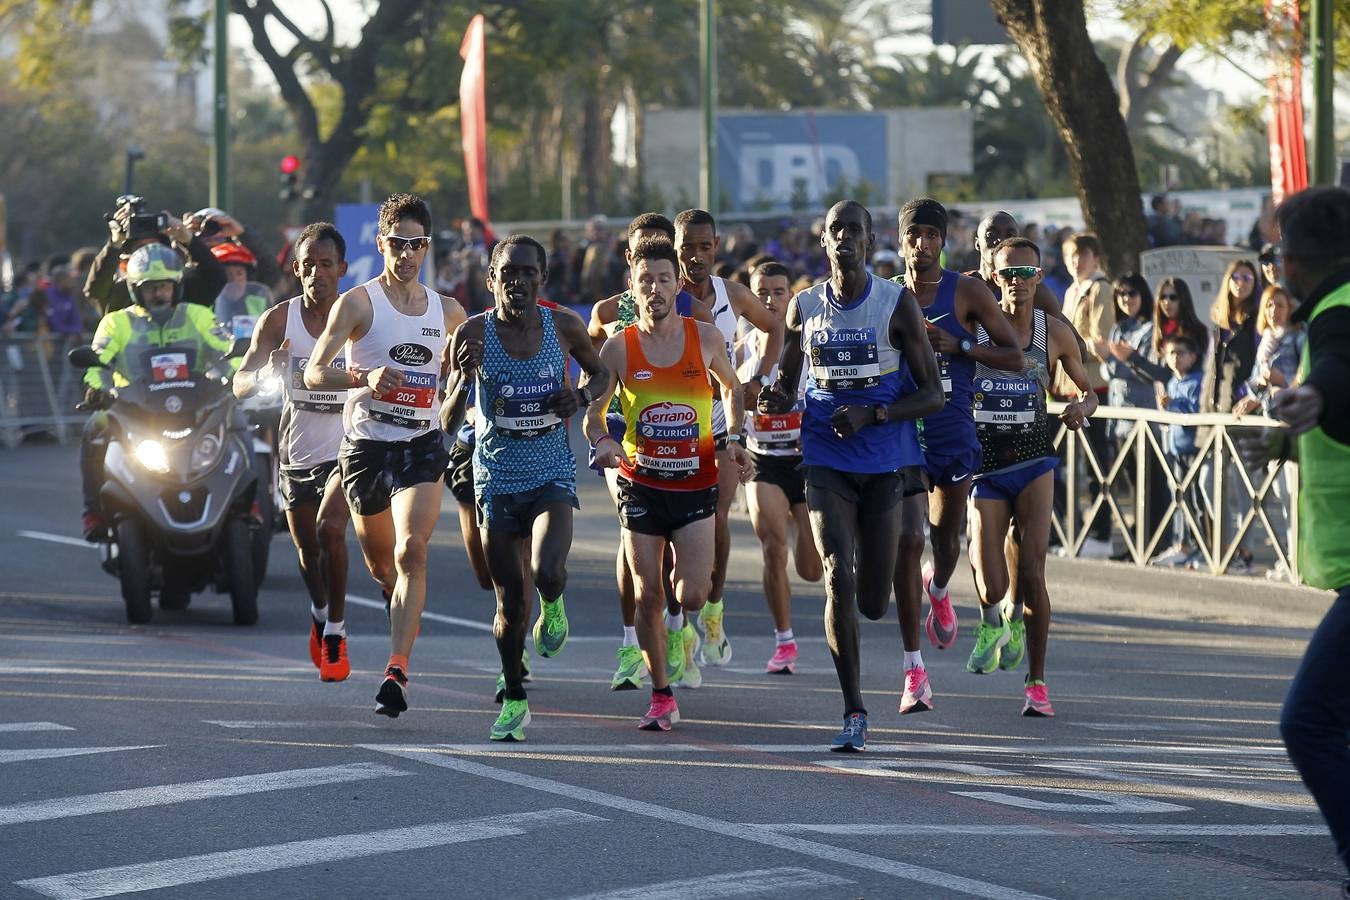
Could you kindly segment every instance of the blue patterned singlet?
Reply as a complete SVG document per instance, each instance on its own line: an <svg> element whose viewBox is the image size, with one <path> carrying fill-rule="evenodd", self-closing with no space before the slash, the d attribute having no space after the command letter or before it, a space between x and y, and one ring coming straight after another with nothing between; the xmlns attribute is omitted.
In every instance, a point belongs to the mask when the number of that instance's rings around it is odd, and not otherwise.
<svg viewBox="0 0 1350 900"><path fill-rule="evenodd" d="M555 482L575 483L576 463L568 443L567 423L544 408L545 397L568 385L566 363L558 341L552 310L539 308L544 335L539 352L527 361L510 358L498 337L494 311L484 312L484 358L476 378L477 437L473 459L475 492L479 498L526 492Z"/></svg>

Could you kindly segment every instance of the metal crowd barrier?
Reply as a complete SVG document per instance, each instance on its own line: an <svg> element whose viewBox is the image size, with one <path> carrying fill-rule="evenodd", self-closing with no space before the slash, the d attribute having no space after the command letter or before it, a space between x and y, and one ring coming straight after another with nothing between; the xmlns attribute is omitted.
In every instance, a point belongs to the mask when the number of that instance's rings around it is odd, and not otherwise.
<svg viewBox="0 0 1350 900"><path fill-rule="evenodd" d="M1134 422L1116 449L1114 461L1100 461L1083 433L1060 426L1054 442L1065 462L1062 471L1067 497L1062 516L1056 509L1051 528L1070 556L1076 556L1089 535L1091 524L1104 505L1110 513L1113 535L1120 534L1131 562L1146 567L1154 556L1170 545L1173 516L1178 510L1210 573L1223 574L1258 521L1268 535L1277 561L1284 564L1292 581L1298 584L1297 555L1298 518L1297 514L1298 466L1271 465L1253 473L1241 460L1237 445L1238 431L1279 424L1265 417L1213 413L1183 414L1141 408L1100 406L1091 419L1093 428L1104 428L1109 419ZM1195 459L1179 480L1174 475L1154 425L1197 426ZM1164 473L1171 500L1151 531L1147 519L1150 471ZM1276 529L1265 506L1278 501L1268 495L1278 479L1289 479L1289 507L1285 513L1287 529ZM1250 506L1233 528L1225 511L1228 492L1237 492L1239 506L1244 498ZM1187 499L1192 487L1199 487L1206 509L1198 510ZM1052 402L1050 409L1056 416L1065 405ZM1121 501L1128 498L1132 504L1128 517Z"/></svg>
<svg viewBox="0 0 1350 900"><path fill-rule="evenodd" d="M62 444L78 439L86 416L73 409L83 396L82 373L69 365L65 357L70 348L88 342L87 336L16 334L0 337L0 444L14 448L28 436L39 433L49 434Z"/></svg>

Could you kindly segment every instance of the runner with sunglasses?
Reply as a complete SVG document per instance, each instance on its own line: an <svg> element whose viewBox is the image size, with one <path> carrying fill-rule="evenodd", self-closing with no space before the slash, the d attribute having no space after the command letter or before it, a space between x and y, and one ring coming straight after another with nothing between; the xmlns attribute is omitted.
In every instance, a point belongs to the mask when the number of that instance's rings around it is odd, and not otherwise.
<svg viewBox="0 0 1350 900"><path fill-rule="evenodd" d="M899 232L906 271L892 279L916 300L925 317L928 338L936 354L945 400L942 410L919 421L919 435L931 492L906 498L902 510L901 535L894 584L904 654L900 714L920 712L932 709L932 690L920 650L919 624L925 595L931 605L924 625L931 645L944 650L956 643L958 621L947 588L959 561L967 501L974 474L981 468L981 447L972 413L973 377L976 365L1017 372L1023 365L1014 330L983 281L942 268L941 255L947 236L947 212L939 202L925 197L904 204L899 214ZM924 545L923 524L928 519L934 561L920 568ZM993 346L978 346L973 335L978 327L993 338ZM1010 656L1011 667L1021 660Z"/></svg>
<svg viewBox="0 0 1350 900"><path fill-rule="evenodd" d="M1050 605L1044 574L1053 499L1053 469L1058 465L1053 446L1053 426L1046 409L1046 390L1066 375L1080 392L1059 416L1068 429L1080 429L1096 408L1096 401L1069 329L1034 306L1033 297L1042 277L1039 247L1025 238L1011 238L999 243L994 255L995 273L1002 288L1001 308L1012 325L1026 361L1016 374L975 364L973 412L984 458L973 488L973 564L982 617L967 670L981 675L996 672L1015 629L1025 628L1024 614L1031 618L1025 632L1029 671L1025 679L1023 716L1054 716L1045 683L1045 662L1050 620ZM1017 594L1008 602L1010 560L1004 546L1012 527L1016 552ZM992 337L980 326L975 333L980 347L993 346Z"/></svg>
<svg viewBox="0 0 1350 900"><path fill-rule="evenodd" d="M409 659L425 602L428 541L439 516L443 478L448 460L436 414L450 333L466 318L461 306L417 282L430 245L431 217L427 203L415 195L394 194L379 207L377 245L384 259L381 274L342 295L304 371L305 386L312 390L349 390L343 417L348 427L338 456L344 489L366 565L390 602L391 651L375 712L395 718L408 708L407 680ZM347 369L330 365L346 345Z"/></svg>

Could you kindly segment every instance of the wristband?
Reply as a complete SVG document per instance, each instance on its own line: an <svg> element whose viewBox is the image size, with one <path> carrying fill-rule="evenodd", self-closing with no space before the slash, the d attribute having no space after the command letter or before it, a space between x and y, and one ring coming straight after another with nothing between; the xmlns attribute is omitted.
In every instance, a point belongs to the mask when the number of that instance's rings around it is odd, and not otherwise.
<svg viewBox="0 0 1350 900"><path fill-rule="evenodd" d="M612 435L606 433L590 445L591 449L594 451L598 451L599 445L603 440L609 439L622 447L619 441L615 439Z"/></svg>
<svg viewBox="0 0 1350 900"><path fill-rule="evenodd" d="M738 432L728 432L725 436L725 441L728 443L733 443L743 444L743 435Z"/></svg>

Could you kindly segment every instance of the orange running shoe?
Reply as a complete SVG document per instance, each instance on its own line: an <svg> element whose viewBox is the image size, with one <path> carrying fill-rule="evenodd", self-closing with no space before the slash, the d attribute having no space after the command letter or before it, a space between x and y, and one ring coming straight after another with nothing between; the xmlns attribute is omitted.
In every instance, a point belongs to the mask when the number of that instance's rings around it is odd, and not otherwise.
<svg viewBox="0 0 1350 900"><path fill-rule="evenodd" d="M311 659L316 668L322 669L322 653L323 623L320 623L311 616L311 626L309 644L309 651Z"/></svg>
<svg viewBox="0 0 1350 900"><path fill-rule="evenodd" d="M345 634L325 634L323 640L323 654L319 668L321 681L328 682L339 682L347 679L350 673L350 666L347 649L347 639Z"/></svg>

